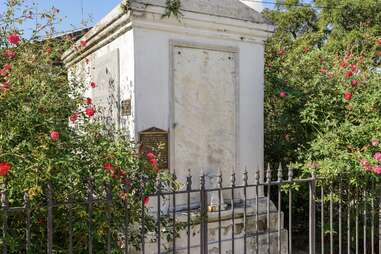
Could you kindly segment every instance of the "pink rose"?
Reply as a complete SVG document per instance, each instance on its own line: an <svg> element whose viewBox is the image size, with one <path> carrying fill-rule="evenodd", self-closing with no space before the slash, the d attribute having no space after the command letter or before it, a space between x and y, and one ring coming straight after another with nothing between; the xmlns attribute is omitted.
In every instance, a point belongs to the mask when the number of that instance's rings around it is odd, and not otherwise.
<svg viewBox="0 0 381 254"><path fill-rule="evenodd" d="M81 40L80 43L81 48L82 47L86 47L87 45L87 41L85 40Z"/></svg>
<svg viewBox="0 0 381 254"><path fill-rule="evenodd" d="M10 87L10 85L9 81L7 81L3 83L0 83L0 91L5 92L9 91Z"/></svg>
<svg viewBox="0 0 381 254"><path fill-rule="evenodd" d="M16 57L16 52L11 49L6 49L4 53L4 54L8 59L12 59Z"/></svg>
<svg viewBox="0 0 381 254"><path fill-rule="evenodd" d="M58 141L60 137L60 133L57 131L52 131L50 134L50 136L51 140L56 141Z"/></svg>
<svg viewBox="0 0 381 254"><path fill-rule="evenodd" d="M378 165L373 167L373 172L378 175L381 174L381 166Z"/></svg>
<svg viewBox="0 0 381 254"><path fill-rule="evenodd" d="M73 123L77 121L78 117L78 114L77 113L73 113L69 118L72 123L73 121Z"/></svg>
<svg viewBox="0 0 381 254"><path fill-rule="evenodd" d="M365 160L361 160L360 163L362 167L363 167L365 171L371 171L371 167L369 161L364 159Z"/></svg>
<svg viewBox="0 0 381 254"><path fill-rule="evenodd" d="M284 98L288 96L287 92L286 92L282 90L282 91L279 92L279 96L282 98Z"/></svg>
<svg viewBox="0 0 381 254"><path fill-rule="evenodd" d="M379 141L379 140L374 138L374 139L371 140L372 147L373 146L378 146L380 142Z"/></svg>
<svg viewBox="0 0 381 254"><path fill-rule="evenodd" d="M373 158L378 161L381 161L381 152L377 152L375 153Z"/></svg>

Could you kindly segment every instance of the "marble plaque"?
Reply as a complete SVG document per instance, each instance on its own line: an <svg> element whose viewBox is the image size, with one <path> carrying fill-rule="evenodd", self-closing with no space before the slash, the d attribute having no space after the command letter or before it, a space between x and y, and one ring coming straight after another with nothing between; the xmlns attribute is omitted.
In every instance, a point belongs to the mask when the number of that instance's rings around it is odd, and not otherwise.
<svg viewBox="0 0 381 254"><path fill-rule="evenodd" d="M162 169L168 169L169 154L168 153L168 132L165 131L154 127L147 130L143 131L139 133L139 138L140 142L143 146L143 151L145 154L149 152L153 152L157 154L158 152L159 166Z"/></svg>
<svg viewBox="0 0 381 254"><path fill-rule="evenodd" d="M130 116L131 114L131 99L126 99L128 100L123 100L121 103L121 115L124 116Z"/></svg>
<svg viewBox="0 0 381 254"><path fill-rule="evenodd" d="M237 151L236 146L237 142L236 117L238 101L236 93L237 89L236 80L236 54L233 52L218 50L177 46L173 50L174 79L173 84L174 103L173 108L173 122L175 123L173 144L174 150L173 168L176 170L176 174L184 179L188 168L193 176L198 176L201 170L208 172L212 175L217 175L220 169L224 176L230 175L233 168L236 168ZM224 185L229 184L229 178L224 177ZM196 188L199 181L194 181Z"/></svg>

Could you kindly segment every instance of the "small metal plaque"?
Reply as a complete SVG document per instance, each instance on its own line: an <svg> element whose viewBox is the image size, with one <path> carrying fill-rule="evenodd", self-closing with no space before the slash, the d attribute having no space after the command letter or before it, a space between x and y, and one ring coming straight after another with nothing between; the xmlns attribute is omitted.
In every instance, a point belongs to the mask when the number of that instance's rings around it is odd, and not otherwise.
<svg viewBox="0 0 381 254"><path fill-rule="evenodd" d="M168 142L169 144L168 132L154 127L141 132L140 131L139 138L140 142L143 146L143 150L144 154L148 153L149 152L156 152L158 156L159 162L159 167L162 169L168 169L169 155L169 147Z"/></svg>
<svg viewBox="0 0 381 254"><path fill-rule="evenodd" d="M126 99L128 100L123 100L121 103L121 108L122 116L130 116L131 114L131 99Z"/></svg>

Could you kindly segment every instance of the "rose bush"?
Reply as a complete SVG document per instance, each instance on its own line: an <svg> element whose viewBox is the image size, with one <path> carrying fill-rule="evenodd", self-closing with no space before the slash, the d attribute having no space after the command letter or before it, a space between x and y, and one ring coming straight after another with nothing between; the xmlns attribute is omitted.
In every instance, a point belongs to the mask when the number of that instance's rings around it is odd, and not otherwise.
<svg viewBox="0 0 381 254"><path fill-rule="evenodd" d="M343 0L339 1L319 0L307 5L297 0L277 1L276 9L264 11L265 16L274 22L277 27L276 34L266 43L265 87L265 159L274 164L281 161L293 168L295 177L310 177L313 170L320 177L317 198L325 199L327 204L333 199L333 218L338 218L338 203L340 199L344 214L352 204L370 207L378 198L380 186L375 188L381 179L381 165L379 159L381 132L381 73L380 68L381 58L381 5L374 0ZM308 229L308 185L293 185L298 191L293 192L292 215L297 219L294 223L294 235L302 239ZM321 225L329 242L330 224ZM302 249L309 244L307 240L296 242ZM287 218L288 202L283 202L282 207ZM334 236L338 231L338 221L334 220ZM320 196L320 187L325 188L324 197ZM351 235L355 235L355 226L351 226ZM356 223L352 215L352 225ZM328 190L334 191L332 197ZM348 240L343 237L343 244ZM277 198L276 191L272 197ZM344 231L349 229L342 225ZM283 195L288 196L287 190ZM318 211L322 207L317 205Z"/></svg>
<svg viewBox="0 0 381 254"><path fill-rule="evenodd" d="M266 49L266 99L265 103L266 119L266 156L269 161L299 162L292 166L308 173L313 169L330 182L340 180L354 187L367 186L363 184L371 179L378 181L379 168L378 153L381 149L379 145L381 116L381 74L380 68L381 6L374 1L364 1L352 0L340 1L340 6L332 6L331 0L319 0L313 5L302 6L299 1L286 1L278 5L276 9L265 11L265 15L279 26L275 36L268 41ZM363 167L365 160L367 166Z"/></svg>
<svg viewBox="0 0 381 254"><path fill-rule="evenodd" d="M82 253L88 248L88 220L92 220L93 226L94 250L103 251L109 234L112 238L112 248L117 254L123 244L125 204L128 204L129 232L129 245L139 247L140 219L143 213L145 221L144 227L147 232L154 230L155 224L154 218L148 213L149 195L154 193L158 182L168 189L177 189L178 185L167 171L159 169L157 159L153 153L144 155L129 138L122 133L108 129L97 118L98 112L90 97L85 99L82 95L88 84L68 81L66 70L60 61L61 54L73 44L71 38L55 38L45 34L43 41L35 36L42 31L38 30L29 41L22 37L22 30L18 29L24 20L32 18L34 14L24 10L20 18L14 18L18 14L14 10L23 9L23 1L8 1L7 10L0 14L0 113L0 178L3 200L11 207L28 205L31 209L31 246L30 253L40 253L46 246L47 211L46 206L49 197L48 186L52 186L52 197L57 204L70 201L83 202L73 206L60 206L54 209L54 250L58 252L67 251L69 230L73 231L74 253ZM0 245L6 244L10 253L25 253L25 213L12 213L8 219L9 232L6 238L1 241ZM54 31L51 27L58 12L55 8L39 16L40 20L46 20L44 31ZM106 202L94 204L93 216L89 218L87 205L82 205L90 196L94 199L106 199L112 195L112 204ZM163 236L172 237L166 227L171 220L163 218L162 222ZM89 86L96 87L93 81ZM80 45L86 44L81 41Z"/></svg>

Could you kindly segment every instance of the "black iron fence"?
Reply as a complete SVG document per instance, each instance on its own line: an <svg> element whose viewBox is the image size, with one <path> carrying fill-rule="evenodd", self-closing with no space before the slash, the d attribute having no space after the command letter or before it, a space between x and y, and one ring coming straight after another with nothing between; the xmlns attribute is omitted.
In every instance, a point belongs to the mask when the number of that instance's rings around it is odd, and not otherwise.
<svg viewBox="0 0 381 254"><path fill-rule="evenodd" d="M197 180L189 174L182 190L169 191L158 182L156 191L150 195L151 199L148 209L154 221L148 222L143 208L139 220L133 224L128 216L130 207L127 199L122 201L123 220L117 238L108 227L103 246L93 245L94 233L97 229L94 222L96 210L99 204L105 204L113 210L114 202L120 197L113 197L111 191L106 191L106 196L101 198L93 195L93 186L89 184L87 200L58 202L53 199L54 186L48 184L45 204L38 204L46 210L46 223L42 224L45 232L41 232L42 236L32 234L32 226L31 217L36 208L30 205L27 194L25 194L24 205L19 207L10 207L5 183L1 192L1 212L1 243L2 253L130 253L202 253L240 253L272 253L323 253L381 253L381 204L376 186L369 186L358 192L354 193L343 186L321 184L322 180L313 175L306 178L294 179L292 170L288 171L287 178L283 177L285 173L280 166L275 175L269 167L266 171L262 180L258 171L252 175L245 170L238 180L236 172L230 175L230 184L223 186L223 175L212 176L203 174ZM86 214L81 219L86 219L87 234L80 236L86 238L87 244L80 250L73 247L77 240L72 227L74 219L72 211L77 206L85 206ZM56 216L54 210L64 206L69 226L61 229L55 224ZM12 239L8 236L14 231L25 232L22 246L17 249L11 248ZM58 230L66 236L66 250L55 250L54 232ZM23 214L24 225L22 229L9 228L14 213ZM46 241L45 248L37 252L30 247L37 241ZM134 244L129 242L129 235L137 232L140 240ZM155 229L151 232L146 230L145 223L155 223ZM112 212L106 212L107 222L112 223ZM147 206L147 197L141 196L141 206ZM169 223L164 229L161 222L165 217ZM173 237L164 237L169 230ZM215 179L214 184L210 184L211 179ZM106 190L110 190L112 186L107 186Z"/></svg>

